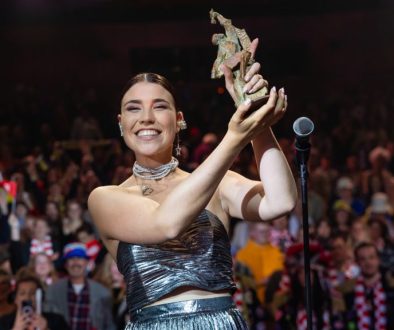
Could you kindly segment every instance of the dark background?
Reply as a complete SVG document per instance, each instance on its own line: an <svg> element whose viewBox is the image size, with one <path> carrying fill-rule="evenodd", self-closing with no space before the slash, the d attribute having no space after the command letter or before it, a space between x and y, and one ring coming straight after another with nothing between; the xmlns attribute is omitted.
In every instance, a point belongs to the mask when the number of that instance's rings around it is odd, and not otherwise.
<svg viewBox="0 0 394 330"><path fill-rule="evenodd" d="M226 17L231 18L235 26L245 28L251 38L259 37L260 45L256 58L262 65L262 73L271 85L285 86L289 99L289 114L277 128L285 134L290 131L289 124L300 114L310 116L324 128L330 120L337 120L334 109L312 109L323 100L328 103L339 93L361 97L383 92L392 96L394 65L394 6L392 1L367 0L329 1L290 1L286 0L240 1L213 1L197 0L189 1L61 0L18 0L0 2L1 43L0 62L2 100L0 104L3 112L2 123L9 118L4 111L12 112L10 105L17 97L15 90L19 88L32 88L46 99L45 106L38 106L36 110L39 114L51 112L58 98L73 99L93 93L99 96L99 107L95 109L107 135L114 135L120 92L124 84L132 74L142 71L153 71L166 75L180 88L186 116L208 130L213 128L209 112L202 113L201 107L212 109L220 98L229 105L229 96L213 96L224 81L210 81L210 70L216 55L216 48L209 42L213 33L223 31L220 26L210 24L209 11L212 7ZM78 110L74 107L69 110L74 116Z"/></svg>

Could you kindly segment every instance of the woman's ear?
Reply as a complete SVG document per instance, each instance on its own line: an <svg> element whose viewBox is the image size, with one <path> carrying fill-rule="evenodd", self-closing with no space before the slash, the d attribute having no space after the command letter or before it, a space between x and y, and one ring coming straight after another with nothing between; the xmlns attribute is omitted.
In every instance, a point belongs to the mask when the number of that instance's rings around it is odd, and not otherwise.
<svg viewBox="0 0 394 330"><path fill-rule="evenodd" d="M179 132L181 130L185 130L187 127L186 121L184 119L183 114L180 110L178 113L177 111L177 131Z"/></svg>

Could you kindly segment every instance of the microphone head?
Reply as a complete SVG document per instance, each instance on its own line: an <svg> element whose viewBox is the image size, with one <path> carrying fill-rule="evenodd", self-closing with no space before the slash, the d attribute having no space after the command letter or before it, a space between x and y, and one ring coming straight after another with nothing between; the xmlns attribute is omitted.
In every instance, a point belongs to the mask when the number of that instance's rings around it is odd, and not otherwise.
<svg viewBox="0 0 394 330"><path fill-rule="evenodd" d="M314 124L309 118L305 117L301 117L297 119L296 119L294 123L293 124L293 130L298 137L305 138L307 137L313 132L314 128Z"/></svg>

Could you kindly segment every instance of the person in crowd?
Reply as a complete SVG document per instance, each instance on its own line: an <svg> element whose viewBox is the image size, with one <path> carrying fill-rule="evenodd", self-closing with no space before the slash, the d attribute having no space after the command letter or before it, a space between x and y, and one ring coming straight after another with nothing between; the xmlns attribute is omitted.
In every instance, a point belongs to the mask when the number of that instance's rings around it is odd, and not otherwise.
<svg viewBox="0 0 394 330"><path fill-rule="evenodd" d="M366 200L368 201L371 199L372 195L378 192L388 193L391 189L393 175L388 168L388 165L392 156L389 151L385 148L381 146L377 146L369 152L370 169L365 170L362 174L362 190Z"/></svg>
<svg viewBox="0 0 394 330"><path fill-rule="evenodd" d="M77 229L75 234L78 242L84 244L87 250L87 254L89 258L88 271L91 272L93 271L96 265L96 261L99 256L103 255L104 248L100 242L97 238L92 225L87 222L85 222Z"/></svg>
<svg viewBox="0 0 394 330"><path fill-rule="evenodd" d="M330 242L330 238L332 234L332 228L329 220L327 219L323 219L317 224L316 233L316 239L319 244L326 250L329 248Z"/></svg>
<svg viewBox="0 0 394 330"><path fill-rule="evenodd" d="M270 224L266 223L250 223L249 238L244 247L239 250L235 257L236 263L241 263L249 269L255 281L257 290L257 296L262 304L264 301L264 297L266 284L270 276L276 271L283 270L284 264L284 256L279 248L270 242L271 232L272 228Z"/></svg>
<svg viewBox="0 0 394 330"><path fill-rule="evenodd" d="M275 320L275 329L285 330L290 329L304 330L307 329L307 316L305 294L305 279L303 249L303 243L297 243L290 246L286 252L286 268L280 275L274 288L275 290L269 288L269 291L275 291L267 301L267 307L271 314L271 318ZM330 330L330 321L331 323L329 312L331 302L327 284L324 275L324 271L327 262L322 247L316 243L310 243L310 260L311 274L310 272L312 295L312 301L319 302L311 305L312 311L312 329Z"/></svg>
<svg viewBox="0 0 394 330"><path fill-rule="evenodd" d="M359 274L359 269L353 260L352 251L349 251L349 247L347 244L347 236L340 232L332 234L330 241L330 249L332 260L331 266L328 270L328 280L331 288L336 288L341 285L347 280L356 278Z"/></svg>
<svg viewBox="0 0 394 330"><path fill-rule="evenodd" d="M288 215L286 215L272 221L272 226L270 236L270 240L271 244L277 247L281 250L282 253L285 253L287 249L288 248L293 244L293 240L289 232L288 217Z"/></svg>
<svg viewBox="0 0 394 330"><path fill-rule="evenodd" d="M377 248L379 253L380 263L383 268L390 269L394 271L394 245L390 236L390 233L387 226L386 222L379 218L375 218L371 217L368 221L367 225L369 230L369 235L371 242L373 242Z"/></svg>
<svg viewBox="0 0 394 330"><path fill-rule="evenodd" d="M187 328L199 323L201 328L218 327L222 329L244 329L247 325L232 302L231 293L235 288L232 275L230 244L227 232L230 218L259 221L274 219L293 210L297 194L293 177L285 158L276 141L271 128L284 114L288 102L283 87L278 91L272 87L266 104L251 112L252 103L248 98L239 105L229 121L226 134L207 158L191 174L180 170L177 159L172 156L173 144L180 129L187 128L183 113L178 110L173 88L165 77L152 73L141 73L132 78L127 86L121 102L121 111L118 117L121 133L126 144L136 155L132 176L118 186L108 186L97 188L89 195L88 206L103 241L112 257L117 260L118 266L126 281L128 306L132 318L127 329ZM251 181L229 170L238 153L252 141L261 181ZM261 65L254 63L246 73L244 90L247 95L266 86L267 82L257 73ZM223 64L227 88L235 102L236 98L232 71ZM251 47L253 55L258 42L254 40Z"/></svg>
<svg viewBox="0 0 394 330"><path fill-rule="evenodd" d="M112 298L111 293L107 288L93 280L87 278L87 273L88 257L85 246L80 243L70 243L65 246L63 253L63 258L68 276L59 280L47 288L47 295L46 302L53 310L61 314L65 319L69 325L71 330L89 330L93 329L102 330L110 330L114 329L111 306L112 306Z"/></svg>
<svg viewBox="0 0 394 330"><path fill-rule="evenodd" d="M11 313L15 310L15 306L10 302L10 298L12 291L12 278L10 274L6 271L2 269L0 269L0 318L5 315Z"/></svg>
<svg viewBox="0 0 394 330"><path fill-rule="evenodd" d="M343 176L337 180L336 186L336 190L337 200L341 200L346 202L352 208L352 213L356 216L360 216L364 214L365 210L365 204L361 199L354 196L354 184L351 178Z"/></svg>
<svg viewBox="0 0 394 330"><path fill-rule="evenodd" d="M394 328L394 315L392 312L394 309L394 276L392 272L380 269L380 265L377 247L372 243L365 242L358 245L354 252L357 264L359 264L361 275L344 284L340 290L343 296L343 318L346 329L352 328L358 330L381 329L390 329Z"/></svg>
<svg viewBox="0 0 394 330"><path fill-rule="evenodd" d="M95 269L93 277L94 280L108 288L112 293L112 299L113 303L112 310L113 316L117 329L124 329L126 324L129 319L126 306L126 287L123 275L119 271L117 267L116 263L108 252L104 257L102 263Z"/></svg>
<svg viewBox="0 0 394 330"><path fill-rule="evenodd" d="M13 311L5 315L0 318L0 329L3 330L33 330L37 329L44 330L56 329L61 330L70 330L64 318L59 314L52 312L46 311L42 299L37 293L39 289L43 298L44 294L43 289L39 279L33 275L24 272L24 275L17 279L16 284L14 298L13 302L15 307Z"/></svg>
<svg viewBox="0 0 394 330"><path fill-rule="evenodd" d="M351 207L346 201L342 200L338 200L334 203L333 208L333 221L332 225L334 230L342 233L347 234L349 233L352 222L354 218Z"/></svg>
<svg viewBox="0 0 394 330"><path fill-rule="evenodd" d="M41 252L30 257L29 264L28 266L31 270L41 281L43 287L45 288L51 285L57 281L59 277L57 272L52 258L45 253Z"/></svg>
<svg viewBox="0 0 394 330"><path fill-rule="evenodd" d="M48 222L48 224L50 228L50 235L55 243L56 241L60 251L62 250L65 244L62 229L62 219L59 205L56 203L52 201L48 201L45 205L45 216Z"/></svg>
<svg viewBox="0 0 394 330"><path fill-rule="evenodd" d="M365 242L370 241L370 237L366 223L365 219L363 217L359 217L354 219L351 224L347 242L349 247L350 247L351 251L353 251L357 245L363 242Z"/></svg>
<svg viewBox="0 0 394 330"><path fill-rule="evenodd" d="M77 201L73 200L68 200L66 207L66 213L62 220L62 226L63 234L65 237L65 242L68 243L76 241L76 233L77 229L81 227L84 223L82 206Z"/></svg>

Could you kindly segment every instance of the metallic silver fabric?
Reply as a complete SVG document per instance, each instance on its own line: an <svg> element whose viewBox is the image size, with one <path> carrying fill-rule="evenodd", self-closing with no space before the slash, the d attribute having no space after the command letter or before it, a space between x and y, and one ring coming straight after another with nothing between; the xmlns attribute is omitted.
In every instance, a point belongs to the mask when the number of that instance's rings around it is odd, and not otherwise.
<svg viewBox="0 0 394 330"><path fill-rule="evenodd" d="M192 300L170 303L148 307L138 311L134 319L126 325L125 330L171 330L175 329L184 330L238 330L247 329L247 326L239 311L235 306L230 296L224 297Z"/></svg>
<svg viewBox="0 0 394 330"><path fill-rule="evenodd" d="M189 286L210 291L227 290L231 292L235 290L232 274L232 258L230 252L230 244L228 235L221 221L213 214L205 209L194 222L180 235L175 239L156 245L137 245L120 242L118 247L117 258L118 267L125 279L127 287L127 302L131 318L140 309L155 302L175 289L184 286Z"/></svg>

